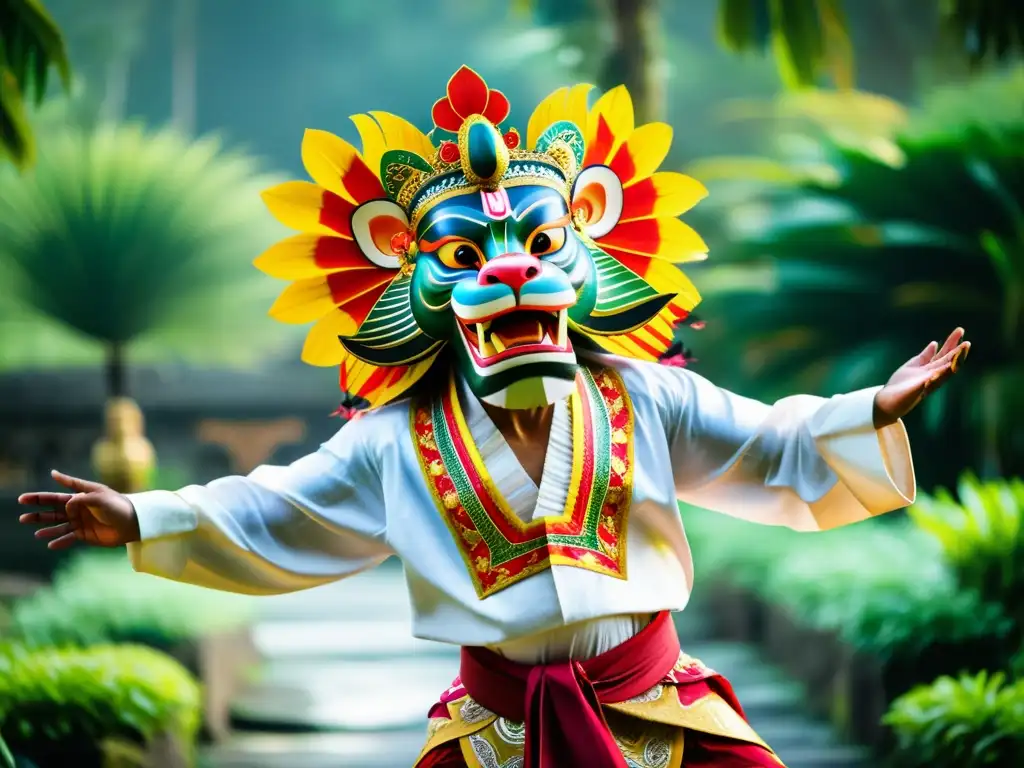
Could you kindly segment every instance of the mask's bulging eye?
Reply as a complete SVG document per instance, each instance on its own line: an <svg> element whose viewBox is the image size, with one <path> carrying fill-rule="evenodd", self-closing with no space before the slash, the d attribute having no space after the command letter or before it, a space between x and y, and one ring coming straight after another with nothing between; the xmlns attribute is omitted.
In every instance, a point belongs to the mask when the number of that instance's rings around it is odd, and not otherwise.
<svg viewBox="0 0 1024 768"><path fill-rule="evenodd" d="M446 266L453 269L479 268L482 261L481 253L475 245L466 241L448 243L440 247L436 253L438 259Z"/></svg>
<svg viewBox="0 0 1024 768"><path fill-rule="evenodd" d="M537 256L541 256L555 252L562 248L566 239L566 227L559 227L557 228L543 230L534 234L530 240L529 247L530 254Z"/></svg>

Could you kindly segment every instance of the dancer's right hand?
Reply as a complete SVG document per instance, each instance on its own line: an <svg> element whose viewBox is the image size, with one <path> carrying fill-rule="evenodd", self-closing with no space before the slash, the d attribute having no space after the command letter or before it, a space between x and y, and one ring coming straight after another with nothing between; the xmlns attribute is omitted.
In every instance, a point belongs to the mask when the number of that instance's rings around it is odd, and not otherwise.
<svg viewBox="0 0 1024 768"><path fill-rule="evenodd" d="M21 495L18 500L20 504L43 508L20 515L19 522L31 525L43 525L35 533L36 539L49 540L48 547L53 550L65 549L80 541L95 546L116 547L140 540L139 527L134 507L128 497L102 484L70 476L54 470L51 477L72 492L34 492Z"/></svg>

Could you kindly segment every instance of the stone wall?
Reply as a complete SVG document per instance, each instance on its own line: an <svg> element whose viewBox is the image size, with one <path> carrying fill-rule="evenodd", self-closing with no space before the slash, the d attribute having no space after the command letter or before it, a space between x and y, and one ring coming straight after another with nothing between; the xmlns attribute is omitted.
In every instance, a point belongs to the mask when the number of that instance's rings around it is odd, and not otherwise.
<svg viewBox="0 0 1024 768"><path fill-rule="evenodd" d="M146 433L158 452L157 486L174 488L192 482L205 482L225 474L246 473L259 463L288 463L313 450L340 428L343 422L329 416L339 400L334 372L289 369L246 375L196 371L138 371L132 378L132 391L146 414ZM89 460L91 447L100 436L103 396L102 379L96 374L55 373L0 377L0 570L49 575L60 558L32 539L31 530L16 523L20 509L15 498L26 490L56 488L48 473L53 468L87 477L92 475Z"/></svg>

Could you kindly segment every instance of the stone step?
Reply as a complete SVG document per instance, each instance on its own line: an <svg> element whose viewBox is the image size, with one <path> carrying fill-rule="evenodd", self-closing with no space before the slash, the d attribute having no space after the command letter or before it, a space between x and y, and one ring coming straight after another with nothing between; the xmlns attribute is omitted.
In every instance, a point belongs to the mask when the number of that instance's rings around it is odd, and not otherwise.
<svg viewBox="0 0 1024 768"><path fill-rule="evenodd" d="M347 659L352 658L368 659L413 656L420 658L436 656L457 657L458 649L453 646L414 638L411 633L410 622L405 618L394 619L364 620L264 621L253 628L253 641L260 654L268 660L295 658Z"/></svg>
<svg viewBox="0 0 1024 768"><path fill-rule="evenodd" d="M355 619L387 618L410 621L411 608L403 573L400 568L382 567L375 570L325 586L290 594L261 598L259 602L261 616L266 620L331 621Z"/></svg>
<svg viewBox="0 0 1024 768"><path fill-rule="evenodd" d="M374 732L425 728L427 712L457 675L457 659L394 658L389 660L371 661L325 662L317 659L280 661L268 665L258 681L247 687L235 700L232 707L232 721L235 727L243 730L300 731L330 730Z"/></svg>
<svg viewBox="0 0 1024 768"><path fill-rule="evenodd" d="M239 734L223 744L206 747L200 756L198 768L340 768L409 768L425 743L425 729L384 735L373 733L287 734Z"/></svg>
<svg viewBox="0 0 1024 768"><path fill-rule="evenodd" d="M851 746L831 747L808 747L793 747L778 751L778 755L787 768L874 768L877 763L866 749Z"/></svg>
<svg viewBox="0 0 1024 768"><path fill-rule="evenodd" d="M802 715L790 715L788 716L771 716L763 717L750 722L758 734L776 751L785 752L792 748L819 747L834 747L841 746L833 730L826 724L812 721Z"/></svg>
<svg viewBox="0 0 1024 768"><path fill-rule="evenodd" d="M771 683L745 686L735 689L737 697L748 718L755 727L758 722L774 717L798 715L804 713L805 709L804 693L800 686L792 683Z"/></svg>

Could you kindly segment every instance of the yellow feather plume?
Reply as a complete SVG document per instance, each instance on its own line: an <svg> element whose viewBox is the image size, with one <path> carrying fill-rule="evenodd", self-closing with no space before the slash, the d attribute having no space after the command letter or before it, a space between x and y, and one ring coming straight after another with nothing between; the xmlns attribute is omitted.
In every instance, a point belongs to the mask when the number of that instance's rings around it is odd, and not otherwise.
<svg viewBox="0 0 1024 768"><path fill-rule="evenodd" d="M387 150L404 150L412 152L425 159L429 159L435 150L429 137L409 122L398 116L385 112L376 111L368 113L380 124ZM375 171L377 167L371 166Z"/></svg>
<svg viewBox="0 0 1024 768"><path fill-rule="evenodd" d="M624 179L623 187L627 188L640 181L650 177L658 168L667 156L670 149L673 136L672 127L664 123L649 123L636 128L628 138L624 145L630 156L634 167L634 171L631 179Z"/></svg>
<svg viewBox="0 0 1024 768"><path fill-rule="evenodd" d="M561 114L565 112L570 89L563 87L550 94L539 103L529 119L527 129L527 148L531 150L535 148L538 140L545 130L558 119L551 117L556 114Z"/></svg>
<svg viewBox="0 0 1024 768"><path fill-rule="evenodd" d="M308 364L320 367L333 367L341 364L346 356L345 350L338 337L356 334L357 325L351 316L340 309L334 309L332 304L332 310L312 326L308 333L302 350L301 359Z"/></svg>
<svg viewBox="0 0 1024 768"><path fill-rule="evenodd" d="M357 154L356 149L346 141L326 131L307 129L304 134L301 149L301 155L304 166L310 177L320 186L350 201L355 202L342 186L342 178L351 166L352 160Z"/></svg>
<svg viewBox="0 0 1024 768"><path fill-rule="evenodd" d="M383 154L387 149L383 132L380 125L369 115L360 114L351 116L350 120L354 123L360 136L362 146L361 157L372 172L379 173L380 161Z"/></svg>
<svg viewBox="0 0 1024 768"><path fill-rule="evenodd" d="M650 178L655 190L656 197L652 211L648 214L630 219L622 219L625 221L665 217L676 217L692 209L697 203L708 195L707 189L697 180L684 174L673 172L656 172Z"/></svg>
<svg viewBox="0 0 1024 768"><path fill-rule="evenodd" d="M335 231L319 222L323 192L316 184L300 181L293 181L279 184L262 192L261 197L273 216L282 224L292 229L306 233L336 235Z"/></svg>
<svg viewBox="0 0 1024 768"><path fill-rule="evenodd" d="M269 311L270 316L279 321L290 324L305 324L319 319L334 311L336 307L329 286L323 277L295 281L283 291Z"/></svg>
<svg viewBox="0 0 1024 768"><path fill-rule="evenodd" d="M620 85L604 93L595 103L589 112L586 133L588 141L593 140L597 133L598 118L603 116L615 139L613 151L634 131L634 111L631 98L625 86Z"/></svg>

